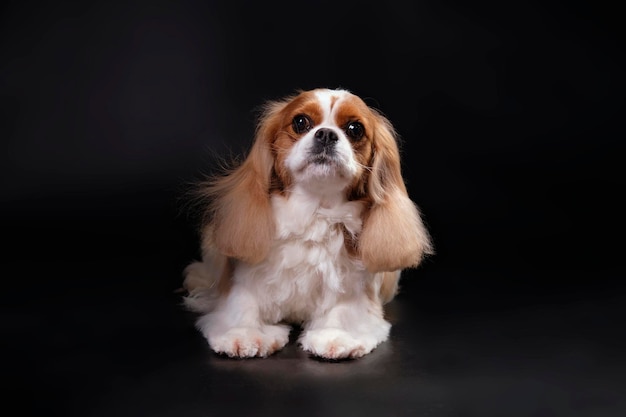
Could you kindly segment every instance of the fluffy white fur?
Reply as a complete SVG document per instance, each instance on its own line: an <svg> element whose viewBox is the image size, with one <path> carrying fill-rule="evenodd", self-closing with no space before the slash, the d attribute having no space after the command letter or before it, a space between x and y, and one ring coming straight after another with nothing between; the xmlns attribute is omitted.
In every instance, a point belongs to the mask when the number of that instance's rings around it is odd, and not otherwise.
<svg viewBox="0 0 626 417"><path fill-rule="evenodd" d="M385 118L346 90L315 89L267 104L260 119L254 144L245 161L222 176L212 180L201 189L209 201L203 234L203 259L185 268L186 306L201 314L196 324L214 351L232 357L265 357L287 345L291 323L303 326L299 344L311 354L328 359L355 358L365 355L388 338L390 325L384 318L383 305L395 295L401 269L418 265L424 254L433 252L430 240L415 204L408 197L400 172L400 160L394 130ZM297 123L297 118L306 122L304 130ZM350 135L348 130L355 130L363 135Z"/></svg>

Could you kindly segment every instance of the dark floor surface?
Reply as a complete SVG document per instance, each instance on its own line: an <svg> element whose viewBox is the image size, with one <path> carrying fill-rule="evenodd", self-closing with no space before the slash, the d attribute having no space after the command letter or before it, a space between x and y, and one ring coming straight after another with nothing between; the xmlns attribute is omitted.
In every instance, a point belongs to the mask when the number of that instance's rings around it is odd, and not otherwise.
<svg viewBox="0 0 626 417"><path fill-rule="evenodd" d="M180 308L180 294L173 292L180 281L180 271L192 252L175 228L136 241L105 222L102 231L90 231L74 218L72 228L63 229L74 243L37 253L27 233L13 235L15 251L8 254L17 262L2 305L4 379L9 382L9 402L19 406L20 415L71 416L383 416L579 416L598 417L623 416L626 411L626 344L623 339L625 298L617 276L555 271L515 272L513 267L480 272L477 268L445 269L432 262L404 275L402 292L386 309L393 326L390 340L363 359L330 363L309 357L295 345L297 330L292 333L292 342L284 350L267 359L233 360L214 355L193 325L194 316ZM58 223L43 229L53 235L63 235ZM26 230L41 232L36 223ZM604 284L585 285L583 279Z"/></svg>

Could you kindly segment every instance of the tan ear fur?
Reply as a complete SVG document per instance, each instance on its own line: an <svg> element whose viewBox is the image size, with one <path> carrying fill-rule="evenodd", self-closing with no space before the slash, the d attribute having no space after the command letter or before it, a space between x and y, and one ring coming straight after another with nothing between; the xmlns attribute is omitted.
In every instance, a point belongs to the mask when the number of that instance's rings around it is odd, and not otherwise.
<svg viewBox="0 0 626 417"><path fill-rule="evenodd" d="M409 198L401 173L400 156L393 127L383 116L377 114L378 120L375 124L374 141L374 154L368 188L369 196L373 201L371 207L364 220L364 225L359 241L360 254L365 265L371 272L392 271L417 266L425 255L433 252L430 237L423 223L416 205Z"/></svg>
<svg viewBox="0 0 626 417"><path fill-rule="evenodd" d="M259 122L253 146L242 164L225 175L211 180L203 192L204 196L210 200L207 216L208 221L203 232L203 248L216 247L219 252L227 256L253 263L259 262L267 256L275 228L270 199L270 184L274 159L271 148L273 137L276 133L276 117L282 106L278 103L272 103L267 106Z"/></svg>

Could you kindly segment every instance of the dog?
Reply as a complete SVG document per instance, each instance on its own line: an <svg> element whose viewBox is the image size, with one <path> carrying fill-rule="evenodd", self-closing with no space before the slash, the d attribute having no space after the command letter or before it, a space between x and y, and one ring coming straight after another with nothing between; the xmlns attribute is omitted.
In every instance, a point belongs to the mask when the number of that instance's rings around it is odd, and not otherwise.
<svg viewBox="0 0 626 417"><path fill-rule="evenodd" d="M185 306L200 315L195 324L214 352L234 358L266 357L282 349L288 343L291 325L301 326L298 345L315 357L331 360L363 357L388 339L391 325L384 317L384 305L396 296L401 270L418 266L426 255L433 253L432 240L415 203L409 198L401 170L398 136L389 120L379 111L348 90L319 88L306 91L300 90L281 100L269 101L262 107L252 146L245 160L199 186L202 197L207 201L201 235L202 260L190 263L184 270Z"/></svg>

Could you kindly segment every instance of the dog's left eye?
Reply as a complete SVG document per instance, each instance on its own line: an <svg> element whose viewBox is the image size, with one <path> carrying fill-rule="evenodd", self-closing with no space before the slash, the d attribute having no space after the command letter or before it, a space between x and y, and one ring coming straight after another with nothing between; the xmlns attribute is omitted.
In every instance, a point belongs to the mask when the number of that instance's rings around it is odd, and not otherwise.
<svg viewBox="0 0 626 417"><path fill-rule="evenodd" d="M294 117L292 122L293 130L298 134L302 133L307 132L312 128L312 123L309 117L301 114Z"/></svg>
<svg viewBox="0 0 626 417"><path fill-rule="evenodd" d="M356 141L360 140L364 135L364 130L365 132L364 126L359 122L351 122L346 126L345 131L347 135L351 140Z"/></svg>

